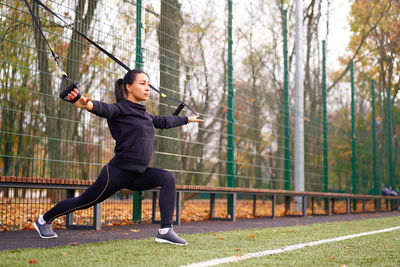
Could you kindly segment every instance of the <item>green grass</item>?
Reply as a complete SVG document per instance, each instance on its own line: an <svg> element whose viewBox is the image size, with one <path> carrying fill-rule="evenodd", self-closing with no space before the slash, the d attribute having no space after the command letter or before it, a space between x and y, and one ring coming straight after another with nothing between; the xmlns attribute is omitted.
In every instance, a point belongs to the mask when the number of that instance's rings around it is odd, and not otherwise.
<svg viewBox="0 0 400 267"><path fill-rule="evenodd" d="M353 221L317 224L300 226L259 229L202 234L182 235L190 244L186 246L175 246L155 243L153 238L140 240L123 240L76 246L61 247L44 249L25 249L0 252L0 266L32 266L28 261L35 260L35 266L157 266L175 266L253 252L279 248L290 245L331 238L351 234L383 229L400 225L400 216L383 218ZM368 265L389 266L400 266L400 230L390 232L377 234L305 248L289 252L257 258L244 260L236 263L231 263L224 265L264 266L268 265L295 266L338 266L343 263L349 266L364 266Z"/></svg>

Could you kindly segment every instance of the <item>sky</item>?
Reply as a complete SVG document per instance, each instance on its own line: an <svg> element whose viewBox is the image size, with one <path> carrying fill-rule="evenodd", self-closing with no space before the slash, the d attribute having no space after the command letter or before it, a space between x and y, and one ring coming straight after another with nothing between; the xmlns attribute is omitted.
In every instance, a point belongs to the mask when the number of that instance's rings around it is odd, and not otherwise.
<svg viewBox="0 0 400 267"><path fill-rule="evenodd" d="M328 44L327 51L327 62L329 62L328 66L335 67L335 68L339 67L338 61L338 57L346 53L348 44L350 37L350 33L348 19L351 5L350 0L333 0L329 9L330 16L329 27L329 34L327 44ZM321 24L321 36L326 36L326 17L323 17Z"/></svg>

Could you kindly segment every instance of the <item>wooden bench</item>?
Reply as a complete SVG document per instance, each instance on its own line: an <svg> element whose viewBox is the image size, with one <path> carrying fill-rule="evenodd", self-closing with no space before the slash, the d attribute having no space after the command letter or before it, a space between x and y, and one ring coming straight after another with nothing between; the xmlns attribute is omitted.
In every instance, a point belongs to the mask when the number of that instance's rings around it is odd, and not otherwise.
<svg viewBox="0 0 400 267"><path fill-rule="evenodd" d="M66 190L67 194L67 198L72 198L75 194L75 190L85 190L95 181L91 180L83 180L61 179L44 178L26 177L20 177L0 176L0 188L15 188L38 189L61 189ZM101 229L101 202L93 207L93 225L81 225L73 224L73 212L66 215L66 227L70 229L94 229L98 230Z"/></svg>
<svg viewBox="0 0 400 267"><path fill-rule="evenodd" d="M359 201L359 200L363 201L363 212L365 212L365 208L366 200L374 200L376 208L379 200L386 200L386 210L399 210L400 197L376 195L349 194L343 193L306 192L282 190L261 189L247 188L216 187L204 186L177 185L177 200L180 199L180 194L185 192L204 193L210 193L210 219L222 219L220 218L215 218L213 212L215 204L215 194L226 194L230 196L232 200L231 202L233 214L228 220L235 221L235 214L237 195L251 195L253 199L253 214L255 214L257 196L266 196L271 198L272 204L272 218L275 218L276 202L277 196L290 197L301 197L302 201L302 214L299 216L307 216L306 209L307 211L307 198L311 198L311 207L313 215L319 215L314 213L314 200L318 198L326 199L328 203L332 204L332 210L331 205L327 205L327 216L334 214L335 201L340 200L346 200L346 210L345 214L349 214L352 213L351 208L351 200ZM390 208L390 200L394 200L394 206ZM180 214L180 208L177 204L177 214ZM153 202L155 200L153 195Z"/></svg>
<svg viewBox="0 0 400 267"><path fill-rule="evenodd" d="M298 216L307 216L307 199L311 199L311 203L312 215L318 215L314 213L314 200L319 198L324 199L328 203L326 215L331 215L335 213L334 210L335 201L341 200L346 202L346 210L345 214L351 214L351 201L363 201L363 212L365 212L365 204L367 200L371 200L375 201L376 213L379 200L386 200L386 211L399 210L400 197L375 195L348 194L344 193L303 192L295 191L245 188L217 187L208 186L176 185L177 194L176 203L176 215L175 224L181 224L181 201L183 193L203 193L210 194L210 220L225 220L236 221L236 204L238 195L249 195L253 200L253 214L256 215L256 202L258 197L266 197L271 199L272 205L272 213L271 217L275 218L276 202L276 197L281 196L286 198L295 197L300 197L302 200L302 213ZM41 189L61 189L67 191L67 197L74 197L76 190L84 190L94 182L93 180L52 179L48 178L18 177L0 176L0 188L18 188ZM93 219L93 225L79 225L73 224L73 213L66 214L66 228L97 229L101 229L101 203L94 206ZM229 218L219 218L214 216L216 195L226 195L229 200L228 202L231 213ZM156 215L156 211L157 195L160 189L158 188L147 191L152 193L152 222L157 224Z"/></svg>

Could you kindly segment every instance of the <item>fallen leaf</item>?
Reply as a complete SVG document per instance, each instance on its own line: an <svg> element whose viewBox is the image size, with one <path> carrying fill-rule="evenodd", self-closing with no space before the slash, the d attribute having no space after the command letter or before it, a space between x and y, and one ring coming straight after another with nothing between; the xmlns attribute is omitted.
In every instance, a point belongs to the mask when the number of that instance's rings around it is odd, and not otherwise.
<svg viewBox="0 0 400 267"><path fill-rule="evenodd" d="M216 236L216 233L212 233L213 236Z"/></svg>
<svg viewBox="0 0 400 267"><path fill-rule="evenodd" d="M242 249L235 249L235 251L240 251Z"/></svg>
<svg viewBox="0 0 400 267"><path fill-rule="evenodd" d="M344 246L343 248L348 248L348 246Z"/></svg>
<svg viewBox="0 0 400 267"><path fill-rule="evenodd" d="M129 235L129 233L122 233L122 235Z"/></svg>
<svg viewBox="0 0 400 267"><path fill-rule="evenodd" d="M340 264L339 267L347 267L347 265L345 264Z"/></svg>
<svg viewBox="0 0 400 267"><path fill-rule="evenodd" d="M224 237L220 237L217 239L224 240L226 239Z"/></svg>
<svg viewBox="0 0 400 267"><path fill-rule="evenodd" d="M249 238L253 238L256 237L252 234L249 234L248 236Z"/></svg>
<svg viewBox="0 0 400 267"><path fill-rule="evenodd" d="M387 247L389 246L384 246L385 249L389 248Z"/></svg>
<svg viewBox="0 0 400 267"><path fill-rule="evenodd" d="M140 232L140 229L130 229L131 232Z"/></svg>
<svg viewBox="0 0 400 267"><path fill-rule="evenodd" d="M64 255L69 255L67 254L68 253L62 252L59 254L66 256Z"/></svg>
<svg viewBox="0 0 400 267"><path fill-rule="evenodd" d="M337 257L334 256L330 257L330 259L337 259L335 258Z"/></svg>
<svg viewBox="0 0 400 267"><path fill-rule="evenodd" d="M35 259L31 259L30 261L29 259L29 264L37 264L37 260Z"/></svg>

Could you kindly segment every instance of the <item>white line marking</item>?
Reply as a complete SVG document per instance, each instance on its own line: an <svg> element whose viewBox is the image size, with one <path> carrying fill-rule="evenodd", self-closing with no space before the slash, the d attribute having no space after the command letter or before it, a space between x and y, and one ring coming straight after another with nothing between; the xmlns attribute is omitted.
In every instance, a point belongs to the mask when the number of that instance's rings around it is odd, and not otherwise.
<svg viewBox="0 0 400 267"><path fill-rule="evenodd" d="M244 255L227 257L225 258L215 259L207 261L195 263L183 266L181 267L198 267L213 266L224 263L240 261L243 260L257 257L261 257L269 255L276 254L312 246L349 239L369 235L380 233L387 232L400 229L400 226L396 227L388 228L380 230L355 234L328 239L305 243L288 246L277 249L245 254Z"/></svg>

